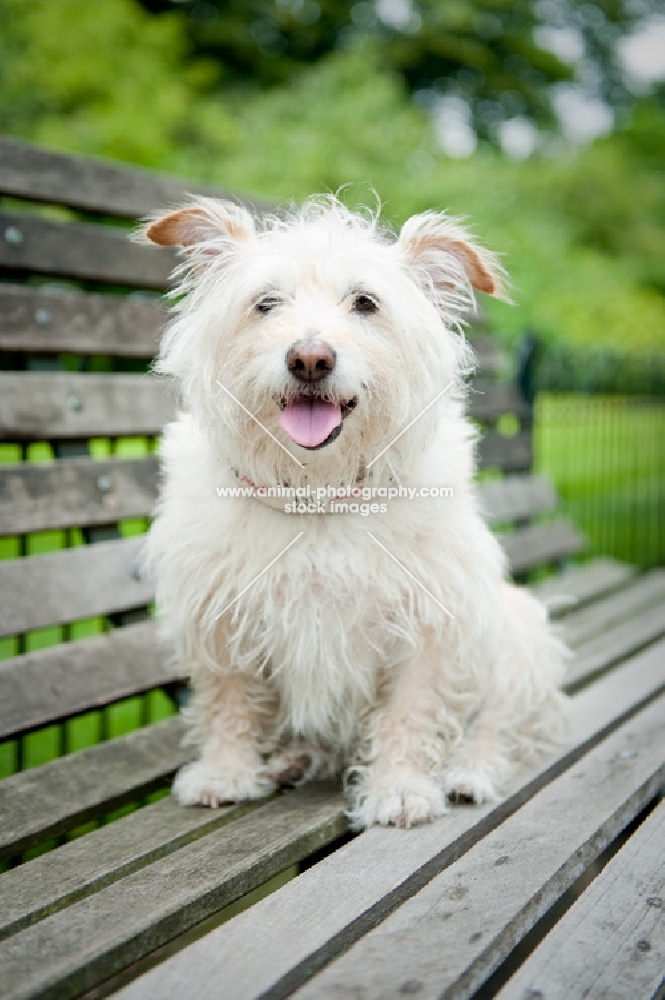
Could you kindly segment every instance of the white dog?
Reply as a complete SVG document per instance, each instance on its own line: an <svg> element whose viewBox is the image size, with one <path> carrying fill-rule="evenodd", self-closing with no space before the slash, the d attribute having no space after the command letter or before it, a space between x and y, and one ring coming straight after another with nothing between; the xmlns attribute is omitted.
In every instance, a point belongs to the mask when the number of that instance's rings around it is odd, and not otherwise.
<svg viewBox="0 0 665 1000"><path fill-rule="evenodd" d="M506 583L503 553L479 514L474 494L474 431L463 414L464 380L473 362L460 325L473 302L473 286L494 296L501 292L501 269L493 255L473 244L460 224L440 213L410 218L397 238L372 217L353 214L333 197L313 200L297 211L257 222L242 207L204 198L151 222L145 233L155 244L184 247L174 315L165 335L157 369L176 378L184 411L165 431L163 493L147 545L169 640L194 687L189 714L201 757L179 772L173 790L181 803L210 805L264 796L277 786L345 770L354 828L380 823L408 826L443 814L447 799L482 801L497 797L514 765L559 738L564 700L559 690L565 651L550 631L545 610L530 594ZM398 497L368 506L362 513L286 513L284 500L218 495L242 482L253 487L374 487L377 500L398 486L449 487L446 499Z"/></svg>

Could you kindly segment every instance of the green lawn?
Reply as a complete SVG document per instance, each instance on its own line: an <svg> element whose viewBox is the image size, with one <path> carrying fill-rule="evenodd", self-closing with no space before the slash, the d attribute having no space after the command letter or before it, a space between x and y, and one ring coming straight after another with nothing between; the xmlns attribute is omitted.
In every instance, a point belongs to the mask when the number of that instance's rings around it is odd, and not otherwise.
<svg viewBox="0 0 665 1000"><path fill-rule="evenodd" d="M665 563L665 402L628 397L577 396L543 393L538 397L535 418L535 466L555 483L565 512L589 536L591 553L611 555L646 568Z"/></svg>

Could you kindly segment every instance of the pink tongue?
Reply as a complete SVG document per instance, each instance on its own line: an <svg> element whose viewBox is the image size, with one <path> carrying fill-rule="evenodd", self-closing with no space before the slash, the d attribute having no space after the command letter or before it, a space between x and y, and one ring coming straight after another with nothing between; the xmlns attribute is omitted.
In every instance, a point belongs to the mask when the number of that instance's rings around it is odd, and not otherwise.
<svg viewBox="0 0 665 1000"><path fill-rule="evenodd" d="M302 446L312 448L324 442L341 422L342 418L340 405L318 399L310 400L295 400L287 404L280 417L280 425L293 441Z"/></svg>

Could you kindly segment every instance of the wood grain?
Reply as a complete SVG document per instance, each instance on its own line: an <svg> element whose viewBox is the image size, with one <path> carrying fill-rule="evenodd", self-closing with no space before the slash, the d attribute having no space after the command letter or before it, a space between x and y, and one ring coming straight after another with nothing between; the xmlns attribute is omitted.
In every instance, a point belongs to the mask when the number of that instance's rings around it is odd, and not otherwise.
<svg viewBox="0 0 665 1000"><path fill-rule="evenodd" d="M39 727L177 681L178 673L167 650L163 649L158 640L156 622L145 621L90 638L61 644L0 662L0 738L10 738Z"/></svg>
<svg viewBox="0 0 665 1000"><path fill-rule="evenodd" d="M259 996L286 997L400 906L522 805L537 790L544 787L641 706L665 689L663 666L665 642L634 659L572 700L570 742L559 757L525 771L504 803L473 808L457 808L433 824L407 831L379 828L369 830L254 907L185 949L117 994L123 1000L178 1000L185 995L194 999L232 995L235 1000L250 1000ZM256 940L261 941L260 961L256 949Z"/></svg>
<svg viewBox="0 0 665 1000"><path fill-rule="evenodd" d="M140 288L163 290L167 287L177 258L173 250L131 243L128 230L77 222L67 223L55 222L24 214L0 211L0 266L11 273L47 275ZM11 242L5 237L8 231L15 237Z"/></svg>
<svg viewBox="0 0 665 1000"><path fill-rule="evenodd" d="M162 785L178 767L193 756L192 748L183 749L180 744L184 729L182 721L178 716L166 720L6 778L0 785L0 857L11 856L129 801L135 800Z"/></svg>
<svg viewBox="0 0 665 1000"><path fill-rule="evenodd" d="M148 604L154 596L154 584L141 576L137 569L142 540L141 536L122 540L103 542L47 554L0 562L0 591L4 597L0 606L0 635L11 635L50 625L74 621L97 615L109 614Z"/></svg>
<svg viewBox="0 0 665 1000"><path fill-rule="evenodd" d="M180 849L175 855L168 856L27 929L0 944L5 1000L31 995L60 1000L68 1000L89 989L132 962L190 928L342 834L346 828L340 792L325 784L313 785L270 802L261 809Z"/></svg>
<svg viewBox="0 0 665 1000"><path fill-rule="evenodd" d="M576 607L581 607L604 595L621 589L637 572L634 566L606 557L597 557L583 564L566 566L562 572L531 585L531 588L538 597L552 608L551 615L556 618L568 613Z"/></svg>
<svg viewBox="0 0 665 1000"><path fill-rule="evenodd" d="M182 201L187 193L229 198L238 202L238 197L216 187L126 165L119 162L56 152L27 142L4 137L0 141L0 193L29 200L52 203L121 217L138 218L158 208L165 208ZM252 202L260 208L273 207L262 200Z"/></svg>
<svg viewBox="0 0 665 1000"><path fill-rule="evenodd" d="M175 413L175 398L172 386L167 381L146 375L117 374L31 373L0 373L0 440L29 440L78 439L100 436L136 436L157 434Z"/></svg>
<svg viewBox="0 0 665 1000"><path fill-rule="evenodd" d="M46 465L19 464L15 465L0 465L0 536L70 527L85 527L108 524L130 518L147 517L152 513L157 496L158 460L154 454L144 458L97 460L91 458L65 459Z"/></svg>
<svg viewBox="0 0 665 1000"><path fill-rule="evenodd" d="M167 318L166 308L160 300L145 297L147 293L133 293L129 296L57 291L3 283L0 287L0 351L54 353L63 351L92 355L104 355L134 358L151 358L156 354L160 335Z"/></svg>
<svg viewBox="0 0 665 1000"><path fill-rule="evenodd" d="M538 794L356 944L297 993L300 1000L361 996L366 1000L400 1000L410 990L423 1000L471 997L545 913L657 793L665 775L665 764L658 735L665 724L665 700L659 699L611 735Z"/></svg>
<svg viewBox="0 0 665 1000"><path fill-rule="evenodd" d="M522 1000L526 997L545 997L549 1000L568 1000L576 995L589 1000L622 1000L655 996L665 970L665 802L655 809L557 924L511 980L496 996L501 1000Z"/></svg>

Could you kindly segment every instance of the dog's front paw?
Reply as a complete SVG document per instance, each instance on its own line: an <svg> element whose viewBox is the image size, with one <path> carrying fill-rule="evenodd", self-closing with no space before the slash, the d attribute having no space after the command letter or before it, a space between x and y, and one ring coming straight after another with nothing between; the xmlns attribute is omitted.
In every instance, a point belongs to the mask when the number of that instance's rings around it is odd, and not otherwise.
<svg viewBox="0 0 665 1000"><path fill-rule="evenodd" d="M471 804L480 805L487 802L497 802L500 797L496 791L492 775L480 765L470 764L451 768L444 773L443 784L445 795L450 802L458 804Z"/></svg>
<svg viewBox="0 0 665 1000"><path fill-rule="evenodd" d="M242 767L234 767L205 760L199 760L180 769L175 778L172 790L179 803L184 806L203 805L215 809L224 804L264 797L274 791L275 786L271 779L257 769L248 766Z"/></svg>
<svg viewBox="0 0 665 1000"><path fill-rule="evenodd" d="M415 774L407 778L401 774L379 780L366 778L356 793L357 797L349 816L353 829L362 829L375 825L391 825L408 829L415 825L426 822L430 822L447 811L445 799L441 787L432 780L421 775Z"/></svg>

